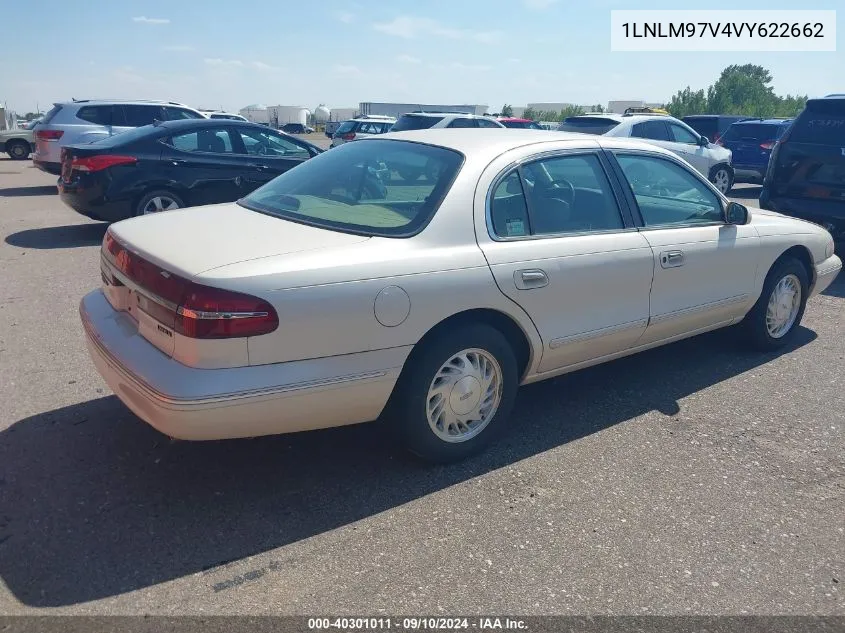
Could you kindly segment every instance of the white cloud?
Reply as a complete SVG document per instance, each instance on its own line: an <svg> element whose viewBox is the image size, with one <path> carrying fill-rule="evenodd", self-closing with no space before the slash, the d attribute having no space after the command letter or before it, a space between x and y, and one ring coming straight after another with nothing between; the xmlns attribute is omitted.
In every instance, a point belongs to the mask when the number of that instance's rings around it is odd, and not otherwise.
<svg viewBox="0 0 845 633"><path fill-rule="evenodd" d="M279 70L279 67L275 66L259 61L250 61L250 66L254 68L259 70L270 71L274 71Z"/></svg>
<svg viewBox="0 0 845 633"><path fill-rule="evenodd" d="M477 64L466 64L458 62L453 62L450 67L455 70L467 72L485 72L489 71L493 68L489 65Z"/></svg>
<svg viewBox="0 0 845 633"><path fill-rule="evenodd" d="M519 63L521 60L518 58L512 57L505 60L509 63Z"/></svg>
<svg viewBox="0 0 845 633"><path fill-rule="evenodd" d="M403 54L396 57L396 61L401 63L412 64L421 64L421 60L418 58L407 54Z"/></svg>
<svg viewBox="0 0 845 633"><path fill-rule="evenodd" d="M349 12L345 11L337 11L332 15L339 21L345 23L352 23L355 19L355 15Z"/></svg>
<svg viewBox="0 0 845 633"><path fill-rule="evenodd" d="M340 75L346 75L350 76L363 74L360 68L354 65L335 65L333 68L333 72Z"/></svg>
<svg viewBox="0 0 845 633"><path fill-rule="evenodd" d="M196 50L193 46L188 45L167 45L163 47L163 51L174 52L188 52Z"/></svg>
<svg viewBox="0 0 845 633"><path fill-rule="evenodd" d="M246 64L239 60L226 60L219 58L205 58L204 62L208 65L219 67L242 67Z"/></svg>
<svg viewBox="0 0 845 633"><path fill-rule="evenodd" d="M527 7L531 9L539 10L543 10L555 4L559 0L523 0L523 4Z"/></svg>
<svg viewBox="0 0 845 633"><path fill-rule="evenodd" d="M165 18L149 18L145 16L138 17L132 17L133 22L154 25L169 24L171 19Z"/></svg>
<svg viewBox="0 0 845 633"><path fill-rule="evenodd" d="M458 29L445 26L433 19L411 16L399 16L390 22L373 24L373 29L394 36L408 39L412 39L425 35L441 37L449 39L467 39L482 43L495 43L502 39L502 34L498 31L477 31L465 29Z"/></svg>

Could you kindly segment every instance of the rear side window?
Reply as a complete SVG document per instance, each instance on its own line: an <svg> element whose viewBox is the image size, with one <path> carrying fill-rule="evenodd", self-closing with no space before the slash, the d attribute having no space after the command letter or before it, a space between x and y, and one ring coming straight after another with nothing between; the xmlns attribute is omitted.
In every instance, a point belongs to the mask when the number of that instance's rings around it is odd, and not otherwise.
<svg viewBox="0 0 845 633"><path fill-rule="evenodd" d="M490 120L484 119L477 119L478 127L483 128L498 128L500 127Z"/></svg>
<svg viewBox="0 0 845 633"><path fill-rule="evenodd" d="M845 99L838 98L809 100L806 107L793 124L789 140L795 142L813 144L845 146Z"/></svg>
<svg viewBox="0 0 845 633"><path fill-rule="evenodd" d="M635 124L632 128L631 136L633 137L654 140L669 141L671 140L669 136L666 124L662 121L646 121L641 123Z"/></svg>
<svg viewBox="0 0 845 633"><path fill-rule="evenodd" d="M193 131L173 136L170 144L176 149L187 152L196 152L229 154L233 153L233 148L229 132L225 129L218 128L214 129Z"/></svg>
<svg viewBox="0 0 845 633"><path fill-rule="evenodd" d="M558 128L558 131L576 132L589 134L602 135L619 125L619 122L612 119L597 117L569 117L562 122Z"/></svg>
<svg viewBox="0 0 845 633"><path fill-rule="evenodd" d="M477 122L473 119L463 118L457 118L450 122L447 127L452 128L477 128L478 126Z"/></svg>
<svg viewBox="0 0 845 633"><path fill-rule="evenodd" d="M430 128L442 120L442 117L418 116L410 116L406 115L399 118L397 122L392 126L391 132L426 129Z"/></svg>
<svg viewBox="0 0 845 633"><path fill-rule="evenodd" d="M83 106L76 114L77 118L94 124L108 126L115 125L114 106L100 105L96 106Z"/></svg>
<svg viewBox="0 0 845 633"><path fill-rule="evenodd" d="M502 237L514 237L524 235L551 235L563 233L621 230L624 224L610 184L598 158L592 154L553 157L529 163L522 168L522 180L515 171L498 184L491 200L491 220L495 234Z"/></svg>

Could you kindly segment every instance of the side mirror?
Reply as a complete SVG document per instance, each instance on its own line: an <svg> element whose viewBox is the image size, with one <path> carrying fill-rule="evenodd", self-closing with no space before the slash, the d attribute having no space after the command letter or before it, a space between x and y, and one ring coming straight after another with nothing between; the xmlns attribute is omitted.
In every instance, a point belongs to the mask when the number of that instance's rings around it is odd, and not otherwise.
<svg viewBox="0 0 845 633"><path fill-rule="evenodd" d="M709 147L710 143L709 139L705 136L700 136L698 144L699 146L704 148Z"/></svg>
<svg viewBox="0 0 845 633"><path fill-rule="evenodd" d="M744 225L749 222L750 216L748 209L744 206L735 202L729 202L726 208L725 215L726 222L730 225Z"/></svg>

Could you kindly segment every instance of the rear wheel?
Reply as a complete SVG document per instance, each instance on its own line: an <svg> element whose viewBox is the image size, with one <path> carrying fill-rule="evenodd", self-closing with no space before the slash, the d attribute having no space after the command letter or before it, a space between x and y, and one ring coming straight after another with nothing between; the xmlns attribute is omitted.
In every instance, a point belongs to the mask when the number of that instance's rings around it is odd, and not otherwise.
<svg viewBox="0 0 845 633"><path fill-rule="evenodd" d="M179 196L169 191L163 190L156 190L148 193L140 199L136 207L135 215L140 216L165 211L182 208L186 205Z"/></svg>
<svg viewBox="0 0 845 633"><path fill-rule="evenodd" d="M763 351L772 351L789 343L802 319L806 304L809 287L809 279L805 267L796 259L789 257L776 263L767 276L760 298L745 318L743 324L754 346Z"/></svg>
<svg viewBox="0 0 845 633"><path fill-rule="evenodd" d="M24 141L9 141L6 145L6 151L13 160L24 160L28 158L31 152L31 148L29 144Z"/></svg>
<svg viewBox="0 0 845 633"><path fill-rule="evenodd" d="M393 424L401 441L411 452L431 461L448 462L460 460L484 449L506 427L506 420L513 406L518 384L518 367L514 353L504 336L496 329L485 324L472 324L445 331L425 342L419 352L410 358L393 395L389 409L389 424Z"/></svg>

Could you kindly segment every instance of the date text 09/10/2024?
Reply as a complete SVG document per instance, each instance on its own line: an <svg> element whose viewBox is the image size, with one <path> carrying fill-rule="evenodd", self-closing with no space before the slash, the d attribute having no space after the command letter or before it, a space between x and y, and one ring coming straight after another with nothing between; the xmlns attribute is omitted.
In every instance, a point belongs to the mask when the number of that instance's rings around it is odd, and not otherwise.
<svg viewBox="0 0 845 633"><path fill-rule="evenodd" d="M464 617L453 618L443 617L407 617L401 618L379 617L348 617L320 618L308 618L307 626L309 630L317 631L324 630L359 631L398 630L414 631L425 630L442 630L446 631L469 630L527 630L527 624L519 618L481 617L470 618Z"/></svg>

